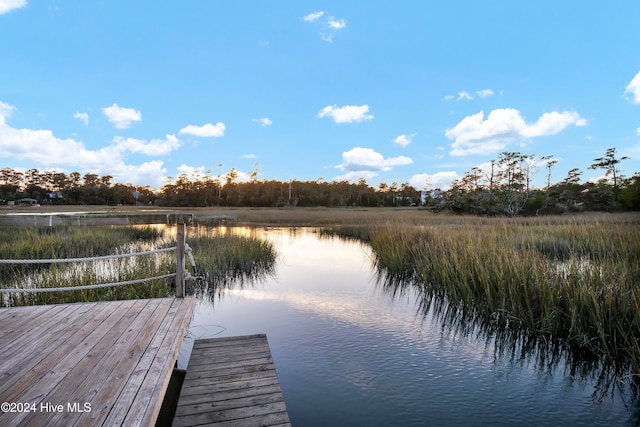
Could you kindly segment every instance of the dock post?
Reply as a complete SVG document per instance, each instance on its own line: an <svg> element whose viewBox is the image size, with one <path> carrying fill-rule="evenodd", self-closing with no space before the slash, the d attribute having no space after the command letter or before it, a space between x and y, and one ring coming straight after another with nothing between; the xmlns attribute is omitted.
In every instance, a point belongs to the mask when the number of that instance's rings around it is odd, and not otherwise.
<svg viewBox="0 0 640 427"><path fill-rule="evenodd" d="M185 224L183 223L181 224L177 224L177 244L176 277L175 281L176 287L176 297L180 298L184 297L185 282L184 273L185 237Z"/></svg>

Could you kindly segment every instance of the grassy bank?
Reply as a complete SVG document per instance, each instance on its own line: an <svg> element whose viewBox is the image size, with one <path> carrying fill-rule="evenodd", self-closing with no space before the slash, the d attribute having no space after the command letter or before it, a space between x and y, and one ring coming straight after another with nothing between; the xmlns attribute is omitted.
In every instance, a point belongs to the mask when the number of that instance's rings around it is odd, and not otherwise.
<svg viewBox="0 0 640 427"><path fill-rule="evenodd" d="M369 241L375 253L378 266L388 275L411 280L431 296L446 302L447 306L443 313L451 319L475 319L490 333L530 334L546 342L556 341L577 354L630 362L640 368L640 222L637 216L603 216L555 217L520 219L492 218L465 218L464 222L439 220L426 222L420 225L392 222L368 224L364 231L346 227L341 232L350 236L357 235Z"/></svg>
<svg viewBox="0 0 640 427"><path fill-rule="evenodd" d="M79 258L144 251L152 249L175 246L175 240L168 235L163 227L98 226L92 227L64 226L60 227L0 227L0 259L48 259ZM51 288L81 286L128 281L175 273L175 251L149 255L88 262L56 264L0 264L0 286L4 288ZM187 241L191 246L201 273L205 276L208 287L222 286L231 278L249 278L273 266L275 251L272 246L256 239L245 238L240 236L217 236L198 228L189 228ZM174 281L173 277L141 283L92 289L33 293L29 292L4 294L4 303L11 306L140 298L166 297L171 294Z"/></svg>
<svg viewBox="0 0 640 427"><path fill-rule="evenodd" d="M228 233L220 233L219 230L207 227L198 226L189 229L188 243L194 250L194 257L198 272L203 278L203 284L208 288L227 286L232 281L240 285L247 281L251 281L272 273L276 259L276 250L271 243L252 236L245 236Z"/></svg>

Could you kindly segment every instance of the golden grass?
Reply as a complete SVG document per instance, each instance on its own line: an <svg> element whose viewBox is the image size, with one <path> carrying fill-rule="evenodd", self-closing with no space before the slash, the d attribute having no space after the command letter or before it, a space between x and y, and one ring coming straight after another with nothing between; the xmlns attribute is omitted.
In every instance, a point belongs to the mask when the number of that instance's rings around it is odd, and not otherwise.
<svg viewBox="0 0 640 427"><path fill-rule="evenodd" d="M449 315L454 317L462 315L481 320L493 332L506 329L514 333L527 333L546 340L558 340L575 353L589 354L614 360L632 361L636 367L640 367L640 229L639 215L589 215L589 216L512 219L500 218L436 218L419 224L396 221L373 223L366 226L378 266L391 276L409 277L421 286L426 293L438 295L450 305Z"/></svg>

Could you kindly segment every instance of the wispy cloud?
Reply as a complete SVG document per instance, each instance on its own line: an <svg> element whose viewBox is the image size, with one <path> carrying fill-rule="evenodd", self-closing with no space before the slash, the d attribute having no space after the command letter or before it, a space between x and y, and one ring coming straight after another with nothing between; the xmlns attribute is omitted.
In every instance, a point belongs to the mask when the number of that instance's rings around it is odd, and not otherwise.
<svg viewBox="0 0 640 427"><path fill-rule="evenodd" d="M570 125L583 126L587 124L586 120L580 117L579 113L570 111L544 113L535 123L527 124L518 110L509 108L507 109L498 109L491 111L485 120L483 111L466 117L454 127L446 130L445 136L453 141L451 155L458 156L462 155L491 153L501 150L510 142L517 139L523 139L556 134L562 131Z"/></svg>
<svg viewBox="0 0 640 427"><path fill-rule="evenodd" d="M185 134L202 137L223 137L226 128L223 122L219 122L214 125L210 123L206 124L202 126L189 125L183 128L179 132L179 134Z"/></svg>
<svg viewBox="0 0 640 427"><path fill-rule="evenodd" d="M393 141L395 143L404 147L408 146L412 141L412 138L416 136L417 134L418 133L414 133L409 135L403 134L402 134L396 137Z"/></svg>
<svg viewBox="0 0 640 427"><path fill-rule="evenodd" d="M471 100L474 98L466 91L459 91L458 94L457 100Z"/></svg>
<svg viewBox="0 0 640 427"><path fill-rule="evenodd" d="M272 125L272 121L268 118L264 117L266 118L256 118L252 119L253 122L258 123L263 127L271 126Z"/></svg>
<svg viewBox="0 0 640 427"><path fill-rule="evenodd" d="M494 91L491 89L483 89L481 90L477 90L473 95L471 92L463 90L459 91L457 95L445 95L444 98L446 100L452 100L454 99L458 101L465 100L473 100L476 96L482 98L486 98L493 95Z"/></svg>
<svg viewBox="0 0 640 427"><path fill-rule="evenodd" d="M307 15L303 17L303 20L309 22L313 22L317 20L323 16L325 12L323 11L317 11L319 12L314 12Z"/></svg>
<svg viewBox="0 0 640 427"><path fill-rule="evenodd" d="M12 10L20 8L26 6L27 2L26 0L0 0L0 15L6 13L10 12Z"/></svg>
<svg viewBox="0 0 640 427"><path fill-rule="evenodd" d="M624 93L632 103L636 104L640 104L640 70L627 86Z"/></svg>
<svg viewBox="0 0 640 427"><path fill-rule="evenodd" d="M342 18L336 18L333 16L328 16L322 19L325 15L324 11L317 11L304 16L303 20L307 22L318 22L320 26L320 35L323 40L331 43L338 31L346 27L346 21Z"/></svg>
<svg viewBox="0 0 640 427"><path fill-rule="evenodd" d="M81 121L86 125L88 125L89 120L89 116L88 113L84 113L76 112L73 117L80 120Z"/></svg>
<svg viewBox="0 0 640 427"><path fill-rule="evenodd" d="M103 108L103 112L110 122L113 123L116 128L123 129L129 128L133 122L141 121L141 112L136 110L132 108L126 108L118 106L116 102L112 106Z"/></svg>
<svg viewBox="0 0 640 427"><path fill-rule="evenodd" d="M328 117L333 119L337 123L345 123L360 122L373 119L375 117L371 114L368 114L369 110L369 106L367 105L356 106L348 105L342 107L338 107L335 105L324 107L317 115L319 118Z"/></svg>
<svg viewBox="0 0 640 427"><path fill-rule="evenodd" d="M492 89L484 89L482 90L476 91L476 93L479 97L484 98L491 96L495 93L494 92Z"/></svg>

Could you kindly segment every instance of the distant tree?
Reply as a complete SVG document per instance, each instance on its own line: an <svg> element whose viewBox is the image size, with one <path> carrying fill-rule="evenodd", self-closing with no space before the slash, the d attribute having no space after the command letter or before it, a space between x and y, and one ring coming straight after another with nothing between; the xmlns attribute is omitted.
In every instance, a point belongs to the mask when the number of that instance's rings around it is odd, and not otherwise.
<svg viewBox="0 0 640 427"><path fill-rule="evenodd" d="M544 161L545 161L545 166L547 170L547 179L546 190L548 190L551 185L551 170L553 166L554 165L558 162L557 160L552 158L552 156L545 156L540 159Z"/></svg>
<svg viewBox="0 0 640 427"><path fill-rule="evenodd" d="M613 188L615 201L618 201L618 194L619 190L618 185L618 178L621 171L619 170L617 166L621 161L629 159L629 157L625 156L618 158L616 156L616 148L609 148L603 157L594 159L594 163L588 169L605 169L605 176L611 176L613 180Z"/></svg>

